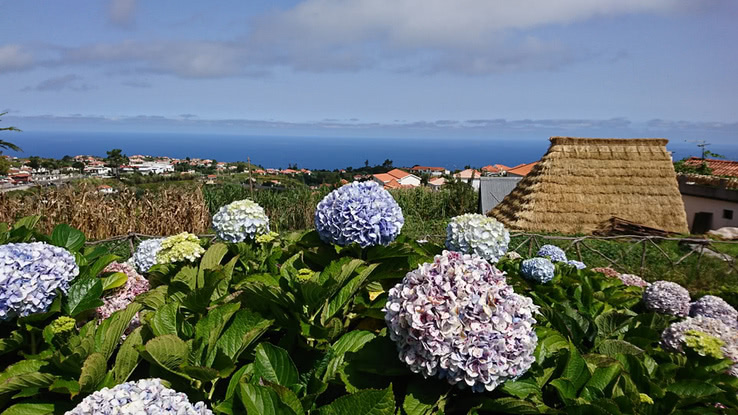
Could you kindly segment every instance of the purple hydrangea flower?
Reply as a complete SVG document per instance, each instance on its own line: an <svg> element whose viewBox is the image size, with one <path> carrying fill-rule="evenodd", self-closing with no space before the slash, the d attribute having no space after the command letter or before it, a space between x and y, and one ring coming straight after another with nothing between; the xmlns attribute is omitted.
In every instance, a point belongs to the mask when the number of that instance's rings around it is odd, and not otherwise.
<svg viewBox="0 0 738 415"><path fill-rule="evenodd" d="M9 320L17 316L23 317L36 313L46 312L56 297L57 289L66 295L70 283L80 272L73 255L66 249L40 242L32 243L13 243L0 246L0 321Z"/></svg>
<svg viewBox="0 0 738 415"><path fill-rule="evenodd" d="M690 306L690 296L688 290L676 283L665 281L657 281L649 286L644 290L643 299L645 304L648 309L659 313L677 316L684 316L688 315Z"/></svg>
<svg viewBox="0 0 738 415"><path fill-rule="evenodd" d="M555 266L548 258L532 258L523 261L521 265L521 275L527 279L535 281L539 283L546 283L552 280L555 274Z"/></svg>
<svg viewBox="0 0 738 415"><path fill-rule="evenodd" d="M692 317L703 316L717 319L729 326L734 328L738 328L738 311L723 299L719 297L710 295L705 295L690 305L689 315Z"/></svg>
<svg viewBox="0 0 738 415"><path fill-rule="evenodd" d="M329 193L317 206L314 219L316 228L322 240L327 243L333 243L343 246L356 243L363 247L378 245L386 245L393 241L399 234L404 224L404 220L401 209L390 193L374 182L354 182L343 186Z"/></svg>
<svg viewBox="0 0 738 415"><path fill-rule="evenodd" d="M137 381L133 381L120 384L112 388L104 388L91 394L84 399L72 410L64 415L129 415L138 414L183 415L210 415L214 413L202 402L198 402L194 405L189 402L187 395L162 386L160 379L143 379Z"/></svg>
<svg viewBox="0 0 738 415"><path fill-rule="evenodd" d="M493 218L478 214L464 214L451 219L447 227L447 236L445 244L447 249L454 251L465 253L473 253L495 264L507 251L510 238L509 233L502 224Z"/></svg>
<svg viewBox="0 0 738 415"><path fill-rule="evenodd" d="M138 246L133 256L133 259L137 270L142 273L147 273L150 269L152 267L157 264L157 255L161 248L163 238L159 238L157 239L151 239L141 242Z"/></svg>
<svg viewBox="0 0 738 415"><path fill-rule="evenodd" d="M114 312L125 309L131 303L141 294L148 291L150 287L149 282L142 276L129 264L114 262L106 267L102 272L120 272L126 274L127 278L126 284L110 291L102 298L104 304L96 309L99 320L109 318ZM140 325L140 319L138 313L132 320L126 332L131 333L129 332Z"/></svg>
<svg viewBox="0 0 738 415"><path fill-rule="evenodd" d="M546 244L541 247L537 252L536 256L544 258L548 258L554 262L566 262L567 258L565 252L560 248L554 245Z"/></svg>
<svg viewBox="0 0 738 415"><path fill-rule="evenodd" d="M425 377L438 376L451 384L468 385L476 392L492 390L507 380L518 378L526 372L535 360L533 353L537 344L534 315L538 309L529 298L514 293L512 287L507 284L503 273L478 256L446 251L436 256L433 263L425 263L407 274L402 281L390 290L384 312L391 339L396 342L399 358L409 366L410 370Z"/></svg>
<svg viewBox="0 0 738 415"><path fill-rule="evenodd" d="M717 338L723 342L721 349L725 358L730 358L735 364L729 369L728 373L738 377L738 331L717 319L699 316L694 318L688 317L685 320L673 323L663 331L661 339L661 346L668 351L681 353L684 351L685 339L687 332L692 331L701 332Z"/></svg>

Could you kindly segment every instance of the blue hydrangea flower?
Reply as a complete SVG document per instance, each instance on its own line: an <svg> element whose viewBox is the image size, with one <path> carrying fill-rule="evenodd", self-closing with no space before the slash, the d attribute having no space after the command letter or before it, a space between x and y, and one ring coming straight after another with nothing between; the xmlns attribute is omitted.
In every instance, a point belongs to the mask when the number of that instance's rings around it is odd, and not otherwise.
<svg viewBox="0 0 738 415"><path fill-rule="evenodd" d="M579 270L588 268L587 267L586 264L582 263L584 262L573 260L567 260L566 263L567 264L574 267Z"/></svg>
<svg viewBox="0 0 738 415"><path fill-rule="evenodd" d="M428 377L438 376L453 385L468 386L475 392L491 391L506 381L516 379L524 374L536 359L533 355L537 344L534 315L539 310L530 298L516 294L506 282L504 274L479 256L444 250L433 262L420 265L418 269L407 273L403 280L389 291L384 311L390 337L396 343L400 359L407 364L412 372Z"/></svg>
<svg viewBox="0 0 738 415"><path fill-rule="evenodd" d="M23 317L36 313L46 312L57 295L57 289L66 294L70 283L80 272L73 255L65 249L39 242L32 243L13 243L0 246L0 321L8 320L18 316Z"/></svg>
<svg viewBox="0 0 738 415"><path fill-rule="evenodd" d="M136 269L141 273L147 273L151 267L157 264L157 255L161 248L161 244L164 238L160 238L156 239L151 239L141 242L134 253L133 258Z"/></svg>
<svg viewBox="0 0 738 415"><path fill-rule="evenodd" d="M493 218L478 214L464 214L451 219L447 227L447 236L445 244L447 249L454 251L465 253L473 253L495 264L507 251L510 238L509 233L502 224Z"/></svg>
<svg viewBox="0 0 738 415"><path fill-rule="evenodd" d="M554 245L547 244L542 246L537 253L536 256L544 258L548 258L554 262L566 262L567 258L565 252L560 248Z"/></svg>
<svg viewBox="0 0 738 415"><path fill-rule="evenodd" d="M523 277L541 283L546 283L552 280L555 274L555 266L548 258L531 258L523 261L521 265L521 273Z"/></svg>
<svg viewBox="0 0 738 415"><path fill-rule="evenodd" d="M656 281L645 289L643 295L643 300L647 309L660 313L683 317L689 315L690 303L690 295L687 289L676 283L667 281Z"/></svg>
<svg viewBox="0 0 738 415"><path fill-rule="evenodd" d="M84 399L72 410L64 415L132 415L137 414L184 415L210 415L214 413L202 402L198 402L194 405L189 402L187 395L165 387L161 383L161 379L144 379L136 381L119 384L112 388L104 388L91 394Z"/></svg>
<svg viewBox="0 0 738 415"><path fill-rule="evenodd" d="M230 242L241 242L269 232L269 219L261 206L248 199L233 202L220 208L218 212L213 216L212 222L217 234L220 239Z"/></svg>
<svg viewBox="0 0 738 415"><path fill-rule="evenodd" d="M315 212L315 225L321 239L327 243L333 243L343 246L356 243L363 247L389 244L400 234L404 221L401 209L390 193L374 182L354 182L343 186L329 193L318 205Z"/></svg>

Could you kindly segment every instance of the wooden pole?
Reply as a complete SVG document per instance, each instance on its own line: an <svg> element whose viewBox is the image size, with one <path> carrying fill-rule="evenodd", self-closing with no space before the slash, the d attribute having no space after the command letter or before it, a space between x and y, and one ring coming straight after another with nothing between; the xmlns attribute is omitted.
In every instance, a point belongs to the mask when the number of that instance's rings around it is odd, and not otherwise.
<svg viewBox="0 0 738 415"><path fill-rule="evenodd" d="M252 200L253 200L253 180L252 171L253 169L250 161L250 157L247 157L247 162L249 170L249 176L250 192Z"/></svg>

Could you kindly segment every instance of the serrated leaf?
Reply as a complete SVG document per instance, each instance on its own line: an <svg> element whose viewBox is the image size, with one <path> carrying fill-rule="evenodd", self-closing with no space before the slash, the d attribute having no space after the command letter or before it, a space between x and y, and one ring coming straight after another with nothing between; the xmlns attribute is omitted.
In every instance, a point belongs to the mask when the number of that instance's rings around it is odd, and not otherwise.
<svg viewBox="0 0 738 415"><path fill-rule="evenodd" d="M265 385L273 389L277 394L282 402L289 407L295 414L300 415L304 415L304 409L300 400L294 392L288 388L271 382L265 381Z"/></svg>
<svg viewBox="0 0 738 415"><path fill-rule="evenodd" d="M106 319L102 321L95 332L95 350L103 355L106 360L113 354L113 352L120 342L121 337L125 331L129 326L131 321L142 307L141 304L131 303L124 309L116 312Z"/></svg>
<svg viewBox="0 0 738 415"><path fill-rule="evenodd" d="M151 328L155 336L172 335L177 335L177 313L179 309L179 303L173 302L164 305L155 311L151 319Z"/></svg>
<svg viewBox="0 0 738 415"><path fill-rule="evenodd" d="M562 378L569 380L577 391L583 387L590 377L590 373L585 360L583 359L574 345L570 343L569 350L569 354L567 363L561 375Z"/></svg>
<svg viewBox="0 0 738 415"><path fill-rule="evenodd" d="M128 278L126 274L122 272L117 272L103 278L102 277L103 291L105 291L121 287L126 283Z"/></svg>
<svg viewBox="0 0 738 415"><path fill-rule="evenodd" d="M142 327L138 327L128 335L117 353L113 370L113 377L116 384L119 384L125 382L136 367L140 359L140 355L137 349L139 346L143 345L142 331Z"/></svg>
<svg viewBox="0 0 738 415"><path fill-rule="evenodd" d="M298 380L298 375L297 368L286 350L273 345L269 343L261 343L255 348L254 369L254 375L265 379L271 382L287 387L294 385Z"/></svg>
<svg viewBox="0 0 738 415"><path fill-rule="evenodd" d="M30 360L23 360L8 367L0 375L0 395L9 392L20 390L31 387L45 387L51 384L57 377L47 373L42 373L39 371L47 365L45 361L29 359Z"/></svg>
<svg viewBox="0 0 738 415"><path fill-rule="evenodd" d="M383 390L361 390L355 393L341 397L329 404L319 408L317 412L321 415L342 415L346 414L357 415L394 415L395 403L391 384L389 387Z"/></svg>
<svg viewBox="0 0 738 415"><path fill-rule="evenodd" d="M328 320L332 317L352 298L369 276L376 268L379 264L371 264L365 268L356 276L352 278L343 286L339 290L336 295L329 299L323 308L320 319L321 323L325 325Z"/></svg>
<svg viewBox="0 0 738 415"><path fill-rule="evenodd" d="M175 335L164 335L152 339L147 342L145 346L146 353L159 365L163 368L179 374L179 368L186 363L189 352L189 348L185 342Z"/></svg>
<svg viewBox="0 0 738 415"><path fill-rule="evenodd" d="M643 353L643 349L640 348L624 340L609 339L601 341L597 348L598 352L605 355L610 356L615 356L619 354L632 355L639 355Z"/></svg>
<svg viewBox="0 0 738 415"><path fill-rule="evenodd" d="M80 392L81 388L78 380L58 378L48 387L49 391L57 393L62 393L69 394L71 399L75 396Z"/></svg>
<svg viewBox="0 0 738 415"><path fill-rule="evenodd" d="M281 401L276 391L271 388L264 386L254 385L242 382L239 386L239 396L243 404L246 408L248 414L271 415L296 415L291 408Z"/></svg>
<svg viewBox="0 0 738 415"><path fill-rule="evenodd" d="M10 332L8 336L0 339L0 355L1 355L17 350L23 343L23 335L19 331L15 330Z"/></svg>
<svg viewBox="0 0 738 415"><path fill-rule="evenodd" d="M102 294L102 283L100 279L96 278L84 278L73 283L70 287L67 297L67 301L64 308L68 315L75 316L84 311L99 307L104 303L99 299Z"/></svg>
<svg viewBox="0 0 738 415"><path fill-rule="evenodd" d="M112 254L108 254L100 257L90 266L85 275L87 277L91 278L96 277L112 262L119 258L118 256Z"/></svg>
<svg viewBox="0 0 738 415"><path fill-rule="evenodd" d="M447 394L452 387L445 382L422 379L416 377L409 383L402 406L403 411L407 415L424 415L431 414L434 408L442 408Z"/></svg>
<svg viewBox="0 0 738 415"><path fill-rule="evenodd" d="M233 361L237 360L238 356L256 339L267 330L273 321L265 319L262 316L247 309L242 309L237 312L229 325L217 341L216 346L218 350L220 350Z"/></svg>
<svg viewBox="0 0 738 415"><path fill-rule="evenodd" d="M55 413L56 409L55 404L51 403L19 403L11 406L6 409L1 415L51 415Z"/></svg>
<svg viewBox="0 0 738 415"><path fill-rule="evenodd" d="M51 237L52 244L66 249L72 252L78 251L83 247L86 240L84 234L80 231L66 224L59 224L53 229Z"/></svg>
<svg viewBox="0 0 738 415"><path fill-rule="evenodd" d="M107 359L100 353L93 353L88 356L83 365L79 381L80 388L82 392L90 392L95 390L105 377L107 370Z"/></svg>
<svg viewBox="0 0 738 415"><path fill-rule="evenodd" d="M554 387L557 391L562 401L567 402L568 400L572 400L576 399L577 395L577 389L574 384L570 380L563 378L559 378L552 380L549 384Z"/></svg>
<svg viewBox="0 0 738 415"><path fill-rule="evenodd" d="M506 414L536 414L543 413L532 403L521 399L506 397L493 399L486 399L480 408L486 411L491 411L495 413Z"/></svg>
<svg viewBox="0 0 738 415"><path fill-rule="evenodd" d="M593 388L601 392L603 392L606 387L618 377L621 372L621 367L617 364L613 364L606 367L600 367L596 368L590 379L589 379L585 385L587 387Z"/></svg>
<svg viewBox="0 0 738 415"><path fill-rule="evenodd" d="M699 380L683 380L671 384L667 386L666 390L676 394L681 397L701 398L723 392L722 389L712 384Z"/></svg>
<svg viewBox="0 0 738 415"><path fill-rule="evenodd" d="M205 343L208 352L203 365L207 366L211 366L216 356L217 342L224 328L231 318L239 309L240 305L235 303L218 306L212 309L195 325L195 340Z"/></svg>
<svg viewBox="0 0 738 415"><path fill-rule="evenodd" d="M505 382L502 386L503 391L520 399L524 399L531 395L541 395L542 391L534 379L525 379L527 380L509 381Z"/></svg>
<svg viewBox="0 0 738 415"><path fill-rule="evenodd" d="M338 370L345 361L345 354L349 352L355 352L361 349L362 346L376 337L373 333L367 331L355 330L344 335L332 345L334 357L330 360L322 381L327 382L334 378Z"/></svg>

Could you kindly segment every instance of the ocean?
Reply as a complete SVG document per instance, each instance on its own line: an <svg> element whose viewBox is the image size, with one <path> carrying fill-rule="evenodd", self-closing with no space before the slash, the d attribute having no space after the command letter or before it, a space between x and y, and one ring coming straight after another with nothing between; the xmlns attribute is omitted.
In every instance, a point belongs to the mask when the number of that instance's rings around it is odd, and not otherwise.
<svg viewBox="0 0 738 415"><path fill-rule="evenodd" d="M207 158L226 162L245 161L248 156L256 164L273 168L285 168L294 163L302 168L321 169L335 169L364 166L365 160L371 165L381 164L389 158L395 166L412 166L416 164L445 167L451 170L462 169L467 165L478 167L497 163L511 166L538 160L546 151L549 145L548 139L528 139L458 138L445 139L437 138L356 138L316 137L254 136L204 134L53 132L39 132L27 130L19 133L4 133L2 139L18 145L24 150L21 154L10 151L4 153L22 157L35 156L59 158L81 154L104 156L109 149L121 148L126 155L138 154L177 157ZM672 151L675 160L692 155L700 155L696 144L676 141L666 147ZM734 160L738 158L738 146L722 145L711 145L708 149Z"/></svg>

